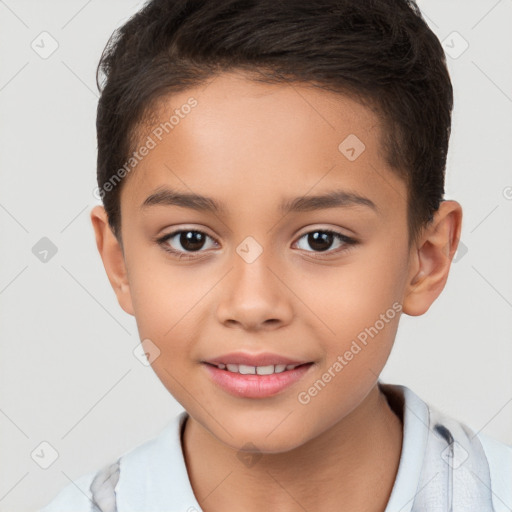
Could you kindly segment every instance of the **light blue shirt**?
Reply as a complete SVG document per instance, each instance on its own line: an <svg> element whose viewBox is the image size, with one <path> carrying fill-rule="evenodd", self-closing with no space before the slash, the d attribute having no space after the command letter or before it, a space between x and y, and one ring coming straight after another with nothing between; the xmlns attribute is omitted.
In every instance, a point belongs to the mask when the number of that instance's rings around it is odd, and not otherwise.
<svg viewBox="0 0 512 512"><path fill-rule="evenodd" d="M117 512L202 512L193 492L188 476L180 441L182 427L188 413L184 411L169 422L157 437L124 454L121 459L119 478L115 489ZM387 397L393 396L404 403L402 414L403 420L403 436L402 449L397 476L385 512L411 512L414 500L417 494L429 433L429 417L435 409L428 405L406 386L384 384ZM489 464L492 502L495 512L510 512L512 508L512 447L498 441L480 432L477 436L481 443ZM90 512L94 509L91 500L90 485L97 471L85 475L65 487L50 504L39 512Z"/></svg>

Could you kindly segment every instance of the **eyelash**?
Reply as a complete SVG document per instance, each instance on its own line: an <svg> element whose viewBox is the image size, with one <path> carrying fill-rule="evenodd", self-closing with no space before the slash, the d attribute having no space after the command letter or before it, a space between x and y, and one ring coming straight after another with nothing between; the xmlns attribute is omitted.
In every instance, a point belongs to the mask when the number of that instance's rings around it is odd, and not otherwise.
<svg viewBox="0 0 512 512"><path fill-rule="evenodd" d="M186 259L188 260L197 258L196 254L199 254L205 251L197 251L188 253L172 249L166 242L179 234L190 232L199 233L213 240L214 239L204 232L196 229L181 229L165 235L157 239L156 242L167 252L179 258L177 259ZM309 253L326 254L335 254L348 251L359 243L356 239L352 238L330 229L314 229L303 234L296 240L298 241L312 233L320 232L334 235L339 241L343 242L344 246L333 251L305 251Z"/></svg>

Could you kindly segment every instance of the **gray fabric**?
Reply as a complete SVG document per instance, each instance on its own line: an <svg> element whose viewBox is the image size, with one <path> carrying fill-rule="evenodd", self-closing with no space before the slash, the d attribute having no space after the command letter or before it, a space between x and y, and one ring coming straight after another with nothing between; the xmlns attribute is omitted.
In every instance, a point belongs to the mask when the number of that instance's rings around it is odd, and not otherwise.
<svg viewBox="0 0 512 512"><path fill-rule="evenodd" d="M415 499L413 503L412 512L494 512L491 493L491 481L489 465L481 443L474 432L465 425L441 414L438 410L429 409L429 433L427 441L426 452Z"/></svg>
<svg viewBox="0 0 512 512"><path fill-rule="evenodd" d="M96 475L91 483L90 488L92 495L92 505L91 512L117 512L116 497L115 488L118 482L120 473L120 458L116 462L101 469Z"/></svg>

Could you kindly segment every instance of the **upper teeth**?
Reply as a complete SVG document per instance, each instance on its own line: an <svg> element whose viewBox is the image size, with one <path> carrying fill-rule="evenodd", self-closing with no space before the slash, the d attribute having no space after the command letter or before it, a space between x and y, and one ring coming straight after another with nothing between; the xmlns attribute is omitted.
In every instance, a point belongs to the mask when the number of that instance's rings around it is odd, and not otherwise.
<svg viewBox="0 0 512 512"><path fill-rule="evenodd" d="M269 375L275 373L280 373L284 371L293 369L300 365L283 365L285 364L262 366L253 366L233 364L224 364L220 363L217 365L219 369L226 369L231 372L243 374L248 374Z"/></svg>

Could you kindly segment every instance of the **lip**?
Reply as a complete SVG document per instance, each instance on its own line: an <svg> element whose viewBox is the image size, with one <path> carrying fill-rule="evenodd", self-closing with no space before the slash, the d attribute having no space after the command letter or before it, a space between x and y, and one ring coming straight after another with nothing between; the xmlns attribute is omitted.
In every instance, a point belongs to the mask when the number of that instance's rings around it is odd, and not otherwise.
<svg viewBox="0 0 512 512"><path fill-rule="evenodd" d="M203 365L208 373L213 382L226 392L236 397L249 398L267 398L279 394L305 377L315 363L307 363L294 369L268 375L246 374L234 373L205 362Z"/></svg>
<svg viewBox="0 0 512 512"><path fill-rule="evenodd" d="M312 362L313 361L299 360L294 360L284 356L267 352L258 354L252 354L244 352L234 352L232 353L224 354L209 360L201 361L204 363L208 363L212 365L225 364L239 364L251 366L263 366L284 364L287 365L299 365Z"/></svg>

